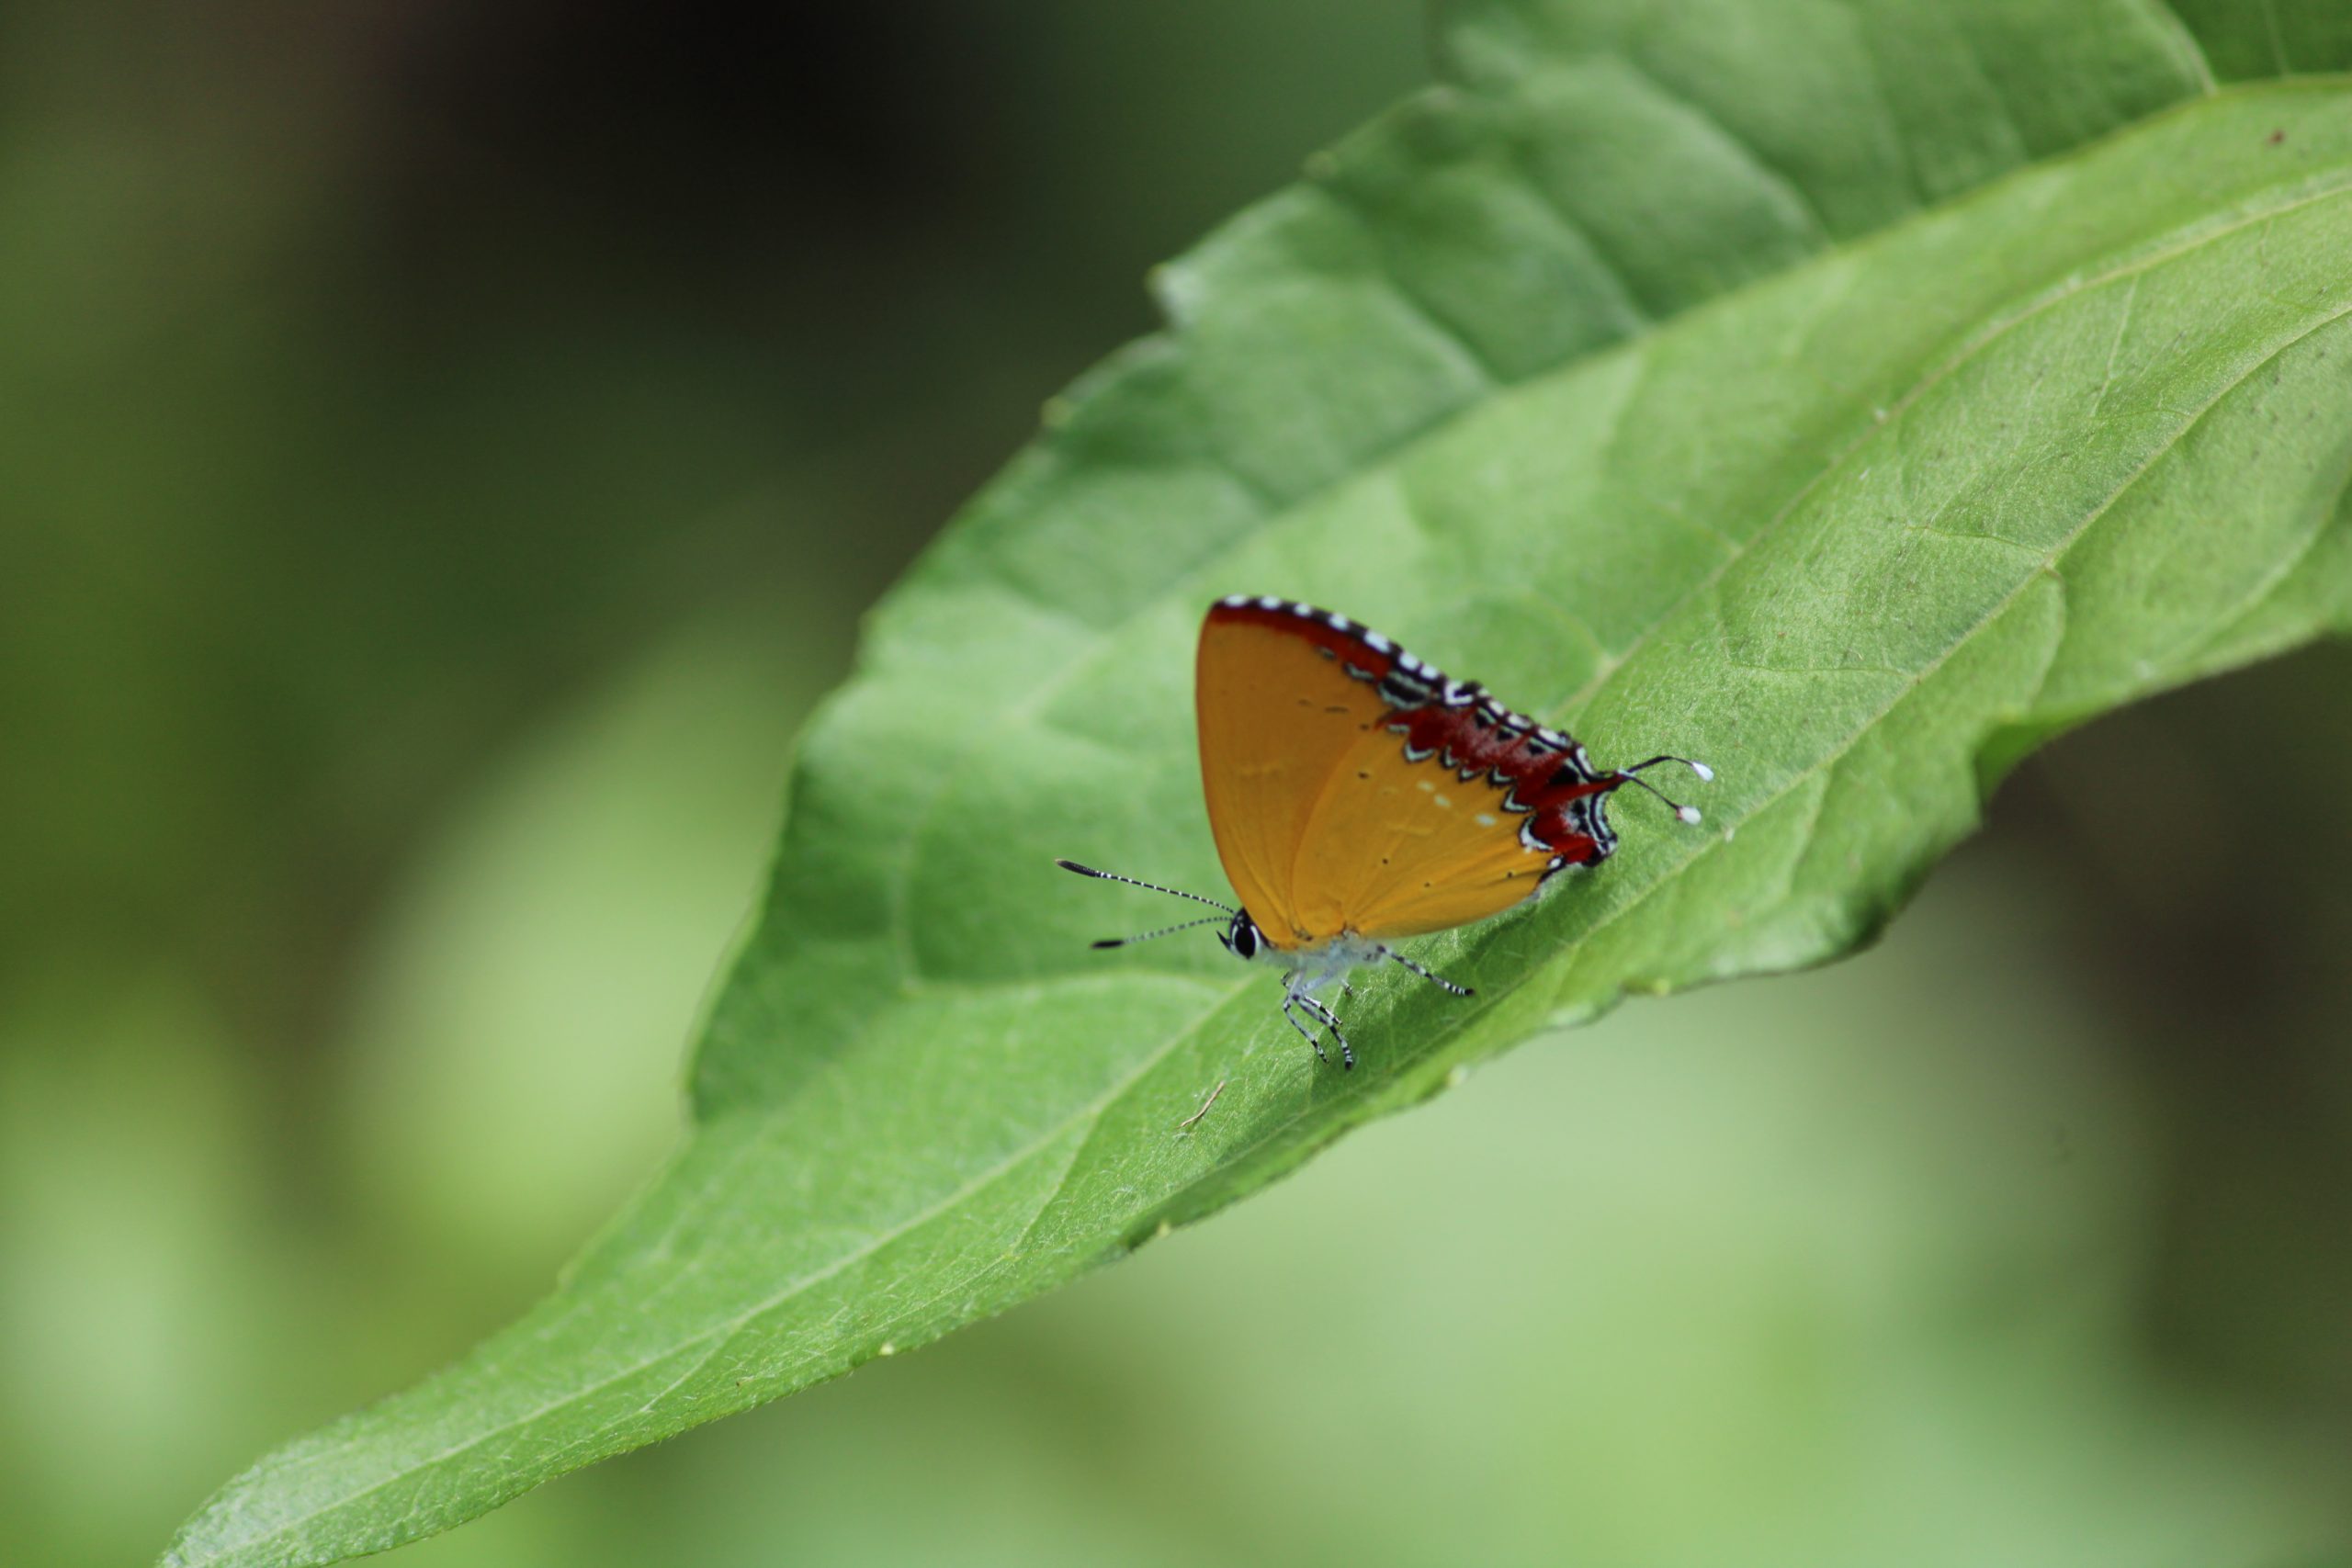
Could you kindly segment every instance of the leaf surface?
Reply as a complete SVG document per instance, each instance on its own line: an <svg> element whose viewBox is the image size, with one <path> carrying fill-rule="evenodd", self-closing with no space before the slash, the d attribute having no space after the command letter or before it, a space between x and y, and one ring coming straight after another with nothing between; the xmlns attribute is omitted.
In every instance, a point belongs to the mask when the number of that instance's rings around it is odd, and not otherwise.
<svg viewBox="0 0 2352 1568"><path fill-rule="evenodd" d="M418 1387L288 1446L224 1488L175 1543L172 1563L322 1563L445 1529L555 1475L803 1387L1014 1304L1260 1186L1353 1125L1435 1092L1464 1064L1636 993L1823 961L1864 942L1978 815L1983 791L2037 741L2119 704L2344 627L2351 617L2352 88L2334 78L2216 89L2211 75L2343 68L2352 39L2292 8L2266 64L2224 14L2106 0L2065 6L1734 0L1660 7L1487 1L1452 13L1448 81L1310 163L1308 180L1245 213L1158 279L1172 327L1125 350L1048 409L1048 431L973 503L872 619L860 670L806 737L770 898L707 1017L694 1071L694 1131L673 1162L531 1314ZM1193 761L1189 648L1208 601L1241 590L1337 606L1578 733L1603 761L1679 749L1715 764L1703 830L1625 798L1618 858L1498 921L1426 942L1419 956L1479 988L1468 1004L1394 974L1358 987L1355 1074L1321 1069L1274 1010L1274 982L1199 940L1105 956L1085 941L1164 919L1157 901L1062 876L1057 853L1207 891L1221 889ZM1220 1079L1229 1087L1197 1129L1175 1131Z"/></svg>

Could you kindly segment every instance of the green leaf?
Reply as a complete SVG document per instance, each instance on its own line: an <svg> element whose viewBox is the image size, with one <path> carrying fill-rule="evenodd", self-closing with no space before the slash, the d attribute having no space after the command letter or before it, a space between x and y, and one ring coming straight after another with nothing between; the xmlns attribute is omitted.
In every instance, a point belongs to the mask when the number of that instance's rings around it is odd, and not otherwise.
<svg viewBox="0 0 2352 1568"><path fill-rule="evenodd" d="M555 1475L797 1389L1005 1308L1257 1188L1354 1125L1436 1091L1466 1062L1637 992L1823 961L1864 942L1976 816L1987 784L2041 739L2125 701L2343 628L2351 618L2352 87L2334 79L2215 90L2211 74L2344 68L2352 40L2318 8L2157 6L1695 0L1673 7L1487 0L1452 14L1448 83L1398 107L1158 278L1172 330L1127 349L1048 409L1049 431L975 502L873 619L860 671L806 737L770 900L707 1019L695 1069L692 1138L546 1302L443 1373L273 1455L212 1499L170 1551L173 1563L319 1563L445 1529ZM1467 1003L1394 974L1358 987L1355 1074L1322 1069L1274 1011L1274 982L1200 942L1099 955L1085 939L1162 917L1154 900L1057 874L1059 853L1209 891L1220 887L1192 758L1189 648L1204 604L1227 591L1291 594L1340 607L1579 733L1602 759L1670 747L1716 764L1702 831L1628 798L1619 857L1534 906L1429 943L1422 956L1479 987ZM1220 1079L1230 1085L1196 1130L1176 1130Z"/></svg>

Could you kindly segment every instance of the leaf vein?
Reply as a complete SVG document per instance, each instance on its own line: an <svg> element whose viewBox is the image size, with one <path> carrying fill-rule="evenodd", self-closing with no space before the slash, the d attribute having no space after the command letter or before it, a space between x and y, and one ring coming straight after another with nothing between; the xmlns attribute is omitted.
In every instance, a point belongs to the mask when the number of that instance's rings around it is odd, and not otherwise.
<svg viewBox="0 0 2352 1568"><path fill-rule="evenodd" d="M1969 339L1950 356L1921 377L1887 408L1885 420L1873 420L1798 488L1746 543L1750 547L1774 531L1828 478L1845 467L1881 425L1897 418L1938 385L1961 370L2010 333L2083 293L2122 278L2138 276L2168 261L2248 228L2270 223L2290 212L2352 192L2352 181L2340 177L2281 205L2248 214L2228 223L2199 231L2178 244L2134 255L2107 271L2064 280ZM1548 711L1552 718L1583 706L1652 636L1701 594L1713 591L1730 567L1745 556L1745 549L1722 562L1658 615L1621 654L1605 662L1581 687Z"/></svg>

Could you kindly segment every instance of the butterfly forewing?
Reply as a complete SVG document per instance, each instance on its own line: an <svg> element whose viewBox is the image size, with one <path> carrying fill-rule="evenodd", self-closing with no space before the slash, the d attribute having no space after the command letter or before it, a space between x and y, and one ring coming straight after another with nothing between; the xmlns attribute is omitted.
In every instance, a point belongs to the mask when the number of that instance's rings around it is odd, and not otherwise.
<svg viewBox="0 0 2352 1568"><path fill-rule="evenodd" d="M1279 948L1309 945L1339 933L1327 916L1310 925L1296 883L1307 824L1342 762L1381 722L1385 707L1374 690L1341 669L1342 641L1328 625L1310 626L1303 617L1245 613L1222 604L1212 611L1203 629L1196 660L1196 701L1204 786L1215 840L1227 875L1264 937ZM1303 890L1320 913L1329 900L1319 886Z"/></svg>

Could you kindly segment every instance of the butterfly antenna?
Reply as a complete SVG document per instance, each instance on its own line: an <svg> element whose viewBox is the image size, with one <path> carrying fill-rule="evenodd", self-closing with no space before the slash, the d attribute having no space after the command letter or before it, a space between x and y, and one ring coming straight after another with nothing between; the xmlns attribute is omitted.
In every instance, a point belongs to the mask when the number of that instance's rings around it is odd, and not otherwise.
<svg viewBox="0 0 2352 1568"><path fill-rule="evenodd" d="M1147 941L1204 925L1225 923L1226 916L1210 916L1176 924L1125 938L1097 940L1091 944L1094 949L1116 948Z"/></svg>
<svg viewBox="0 0 2352 1568"><path fill-rule="evenodd" d="M1699 824L1702 816L1697 807L1678 803L1647 781L1638 776L1644 770L1666 762L1679 763L1690 769L1701 782L1712 782L1714 776L1713 770L1705 763L1679 756L1662 754L1617 771L1622 778L1645 789L1673 809L1679 818L1687 824Z"/></svg>
<svg viewBox="0 0 2352 1568"><path fill-rule="evenodd" d="M1170 888L1094 868L1068 859L1057 857L1055 863L1061 868L1081 875L1121 883L1190 900L1220 909L1228 915L1238 912L1233 908L1199 895ZM1139 937L1126 940L1145 940ZM1170 930L1184 929L1179 926Z"/></svg>

